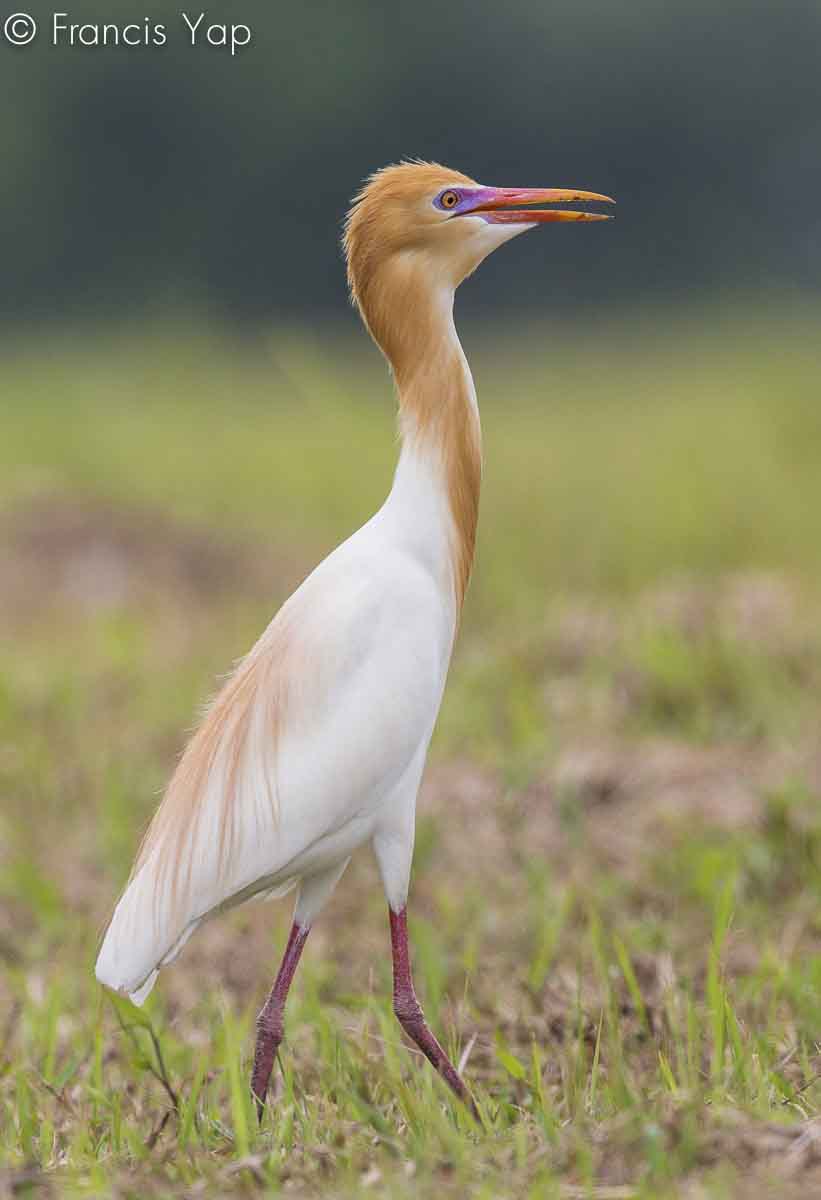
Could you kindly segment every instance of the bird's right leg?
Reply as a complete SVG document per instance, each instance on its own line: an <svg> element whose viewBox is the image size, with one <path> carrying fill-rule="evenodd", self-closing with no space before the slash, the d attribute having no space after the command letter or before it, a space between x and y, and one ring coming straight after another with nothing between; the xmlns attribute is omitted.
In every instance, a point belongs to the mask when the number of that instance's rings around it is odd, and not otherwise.
<svg viewBox="0 0 821 1200"><path fill-rule="evenodd" d="M261 1123L274 1062L284 1034L284 1011L288 993L306 941L314 920L333 891L348 863L347 859L302 881L289 937L277 977L266 1002L258 1015L256 1025L257 1031L251 1089L256 1105L258 1118Z"/></svg>
<svg viewBox="0 0 821 1200"><path fill-rule="evenodd" d="M295 920L292 925L282 962L273 987L257 1018L256 1027L257 1031L251 1089L256 1104L258 1118L261 1122L274 1061L284 1033L284 1009L289 989L310 930L310 926L302 926Z"/></svg>

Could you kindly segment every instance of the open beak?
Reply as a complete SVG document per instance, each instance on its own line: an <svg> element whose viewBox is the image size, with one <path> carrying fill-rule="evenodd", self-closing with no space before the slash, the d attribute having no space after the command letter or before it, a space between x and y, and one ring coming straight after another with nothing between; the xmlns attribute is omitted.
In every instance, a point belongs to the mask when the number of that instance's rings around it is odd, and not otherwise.
<svg viewBox="0 0 821 1200"><path fill-rule="evenodd" d="M535 224L566 221L599 221L611 219L607 214L575 210L525 207L558 203L616 203L609 196L575 189L542 189L484 188L476 194L476 203L463 211L464 215L479 215L489 223L504 223Z"/></svg>

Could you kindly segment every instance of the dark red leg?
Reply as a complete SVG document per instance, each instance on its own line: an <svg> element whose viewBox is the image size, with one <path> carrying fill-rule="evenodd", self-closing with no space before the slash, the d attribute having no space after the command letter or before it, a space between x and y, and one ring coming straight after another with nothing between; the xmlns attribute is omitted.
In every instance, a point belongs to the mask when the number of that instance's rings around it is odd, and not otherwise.
<svg viewBox="0 0 821 1200"><path fill-rule="evenodd" d="M279 971L268 998L256 1020L257 1033L251 1088L256 1104L258 1118L261 1122L274 1061L284 1033L284 1008L291 983L310 929L293 923Z"/></svg>
<svg viewBox="0 0 821 1200"><path fill-rule="evenodd" d="M465 1103L476 1120L480 1119L475 1103L459 1075L428 1026L414 990L410 964L407 928L407 911L404 907L398 914L389 908L394 977L393 988L393 1003L394 1011L402 1027L460 1099Z"/></svg>

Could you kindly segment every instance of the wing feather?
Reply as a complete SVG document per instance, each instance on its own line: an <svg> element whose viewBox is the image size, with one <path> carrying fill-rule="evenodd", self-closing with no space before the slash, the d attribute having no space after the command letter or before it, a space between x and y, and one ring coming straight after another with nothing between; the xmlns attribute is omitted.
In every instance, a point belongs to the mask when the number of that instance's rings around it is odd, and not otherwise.
<svg viewBox="0 0 821 1200"><path fill-rule="evenodd" d="M257 806L261 795L268 802L270 817L277 823L276 750L284 718L287 678L287 638L280 622L275 621L245 658L239 664L210 703L201 722L186 747L141 844L131 875L132 880L149 860L153 860L157 896L169 895L173 913L186 909L190 896L192 867L208 801L218 793L217 882L231 873L244 805Z"/></svg>

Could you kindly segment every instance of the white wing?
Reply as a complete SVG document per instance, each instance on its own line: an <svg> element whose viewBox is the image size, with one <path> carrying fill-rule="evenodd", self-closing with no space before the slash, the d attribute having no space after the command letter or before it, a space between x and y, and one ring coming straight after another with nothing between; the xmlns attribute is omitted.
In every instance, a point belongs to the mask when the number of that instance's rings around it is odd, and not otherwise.
<svg viewBox="0 0 821 1200"><path fill-rule="evenodd" d="M392 546L375 519L330 555L289 599L219 693L185 752L143 844L130 881L113 915L97 961L97 978L140 1002L153 984L157 969L174 957L204 916L264 891L279 895L299 880L343 860L371 835L380 810L414 758L426 748L438 710L453 641L453 614L431 574L416 559Z"/></svg>

